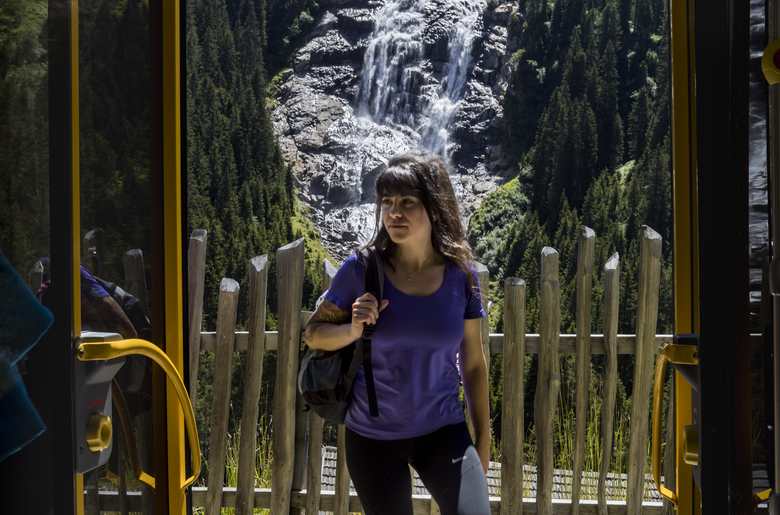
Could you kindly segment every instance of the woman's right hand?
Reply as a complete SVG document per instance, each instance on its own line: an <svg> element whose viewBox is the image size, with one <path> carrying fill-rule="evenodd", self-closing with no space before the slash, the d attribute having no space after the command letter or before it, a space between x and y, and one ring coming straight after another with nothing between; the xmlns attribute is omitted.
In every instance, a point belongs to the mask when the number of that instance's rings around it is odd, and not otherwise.
<svg viewBox="0 0 780 515"><path fill-rule="evenodd" d="M354 341L362 335L365 324L375 324L379 318L379 314L389 303L388 299L382 300L381 305L371 293L367 293L357 298L352 305L352 315L350 332L350 336L354 336Z"/></svg>
<svg viewBox="0 0 780 515"><path fill-rule="evenodd" d="M322 301L307 323L305 331L305 339L308 346L313 349L334 350L344 347L361 337L364 325L368 323L376 323L380 312L388 305L389 301L385 300L379 306L374 295L367 293L355 300L352 306L352 313L351 323L346 323L350 313L342 310L337 306L326 299Z"/></svg>

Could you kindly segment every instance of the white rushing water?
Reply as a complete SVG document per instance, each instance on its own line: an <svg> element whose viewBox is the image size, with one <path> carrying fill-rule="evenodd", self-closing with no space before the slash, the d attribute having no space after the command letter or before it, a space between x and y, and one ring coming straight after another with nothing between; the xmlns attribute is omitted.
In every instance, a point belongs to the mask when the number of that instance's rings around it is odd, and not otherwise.
<svg viewBox="0 0 780 515"><path fill-rule="evenodd" d="M451 124L463 94L471 58L471 50L478 18L484 6L484 0L457 0L447 3L447 14L453 22L449 28L446 50L447 57L442 68L433 76L429 61L425 59L423 41L430 22L429 3L425 0L390 0L376 13L376 26L373 37L364 57L363 72L356 109L358 116L368 116L376 123L396 128L404 127L412 130L417 137L418 146L448 158L448 144Z"/></svg>

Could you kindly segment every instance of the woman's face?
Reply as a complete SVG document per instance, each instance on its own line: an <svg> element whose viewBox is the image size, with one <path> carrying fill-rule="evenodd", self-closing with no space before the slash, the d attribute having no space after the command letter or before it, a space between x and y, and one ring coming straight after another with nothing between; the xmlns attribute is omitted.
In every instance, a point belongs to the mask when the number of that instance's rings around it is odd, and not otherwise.
<svg viewBox="0 0 780 515"><path fill-rule="evenodd" d="M397 244L424 244L431 241L432 226L427 212L421 200L413 195L388 195L381 198L382 221L392 241Z"/></svg>

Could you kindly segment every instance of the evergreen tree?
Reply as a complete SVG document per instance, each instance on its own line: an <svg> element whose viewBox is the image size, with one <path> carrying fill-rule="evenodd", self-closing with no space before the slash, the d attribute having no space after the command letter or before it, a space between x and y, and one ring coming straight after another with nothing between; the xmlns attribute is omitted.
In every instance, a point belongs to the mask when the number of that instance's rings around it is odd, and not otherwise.
<svg viewBox="0 0 780 515"><path fill-rule="evenodd" d="M623 143L622 124L618 109L619 76L616 68L617 62L614 46L612 42L608 42L600 65L600 87L598 94L596 113L598 137L599 144L596 167L600 170L607 169L614 172L622 160L623 155Z"/></svg>
<svg viewBox="0 0 780 515"><path fill-rule="evenodd" d="M647 147L647 135L650 113L650 104L646 90L643 86L639 91L633 103L633 107L629 116L628 133L629 159L638 160L641 158Z"/></svg>

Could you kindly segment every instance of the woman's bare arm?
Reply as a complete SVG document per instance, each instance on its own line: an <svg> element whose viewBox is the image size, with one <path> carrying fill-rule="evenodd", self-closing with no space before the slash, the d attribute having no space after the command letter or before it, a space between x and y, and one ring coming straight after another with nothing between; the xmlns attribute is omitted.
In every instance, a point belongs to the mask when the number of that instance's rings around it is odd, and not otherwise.
<svg viewBox="0 0 780 515"><path fill-rule="evenodd" d="M382 305L378 308L378 303L373 295L366 293L355 301L352 306L353 307L351 323L347 324L344 323L350 315L331 302L326 299L322 301L307 323L305 331L306 344L312 349L331 350L336 350L344 347L356 340L362 335L363 327L366 323L374 324L379 317L379 312L389 304L387 300L382 301Z"/></svg>
<svg viewBox="0 0 780 515"><path fill-rule="evenodd" d="M464 323L464 337L460 346L459 359L459 365L466 401L475 432L475 446L482 462L483 469L487 472L491 439L488 387L488 371L482 348L481 329L481 319L466 319Z"/></svg>

